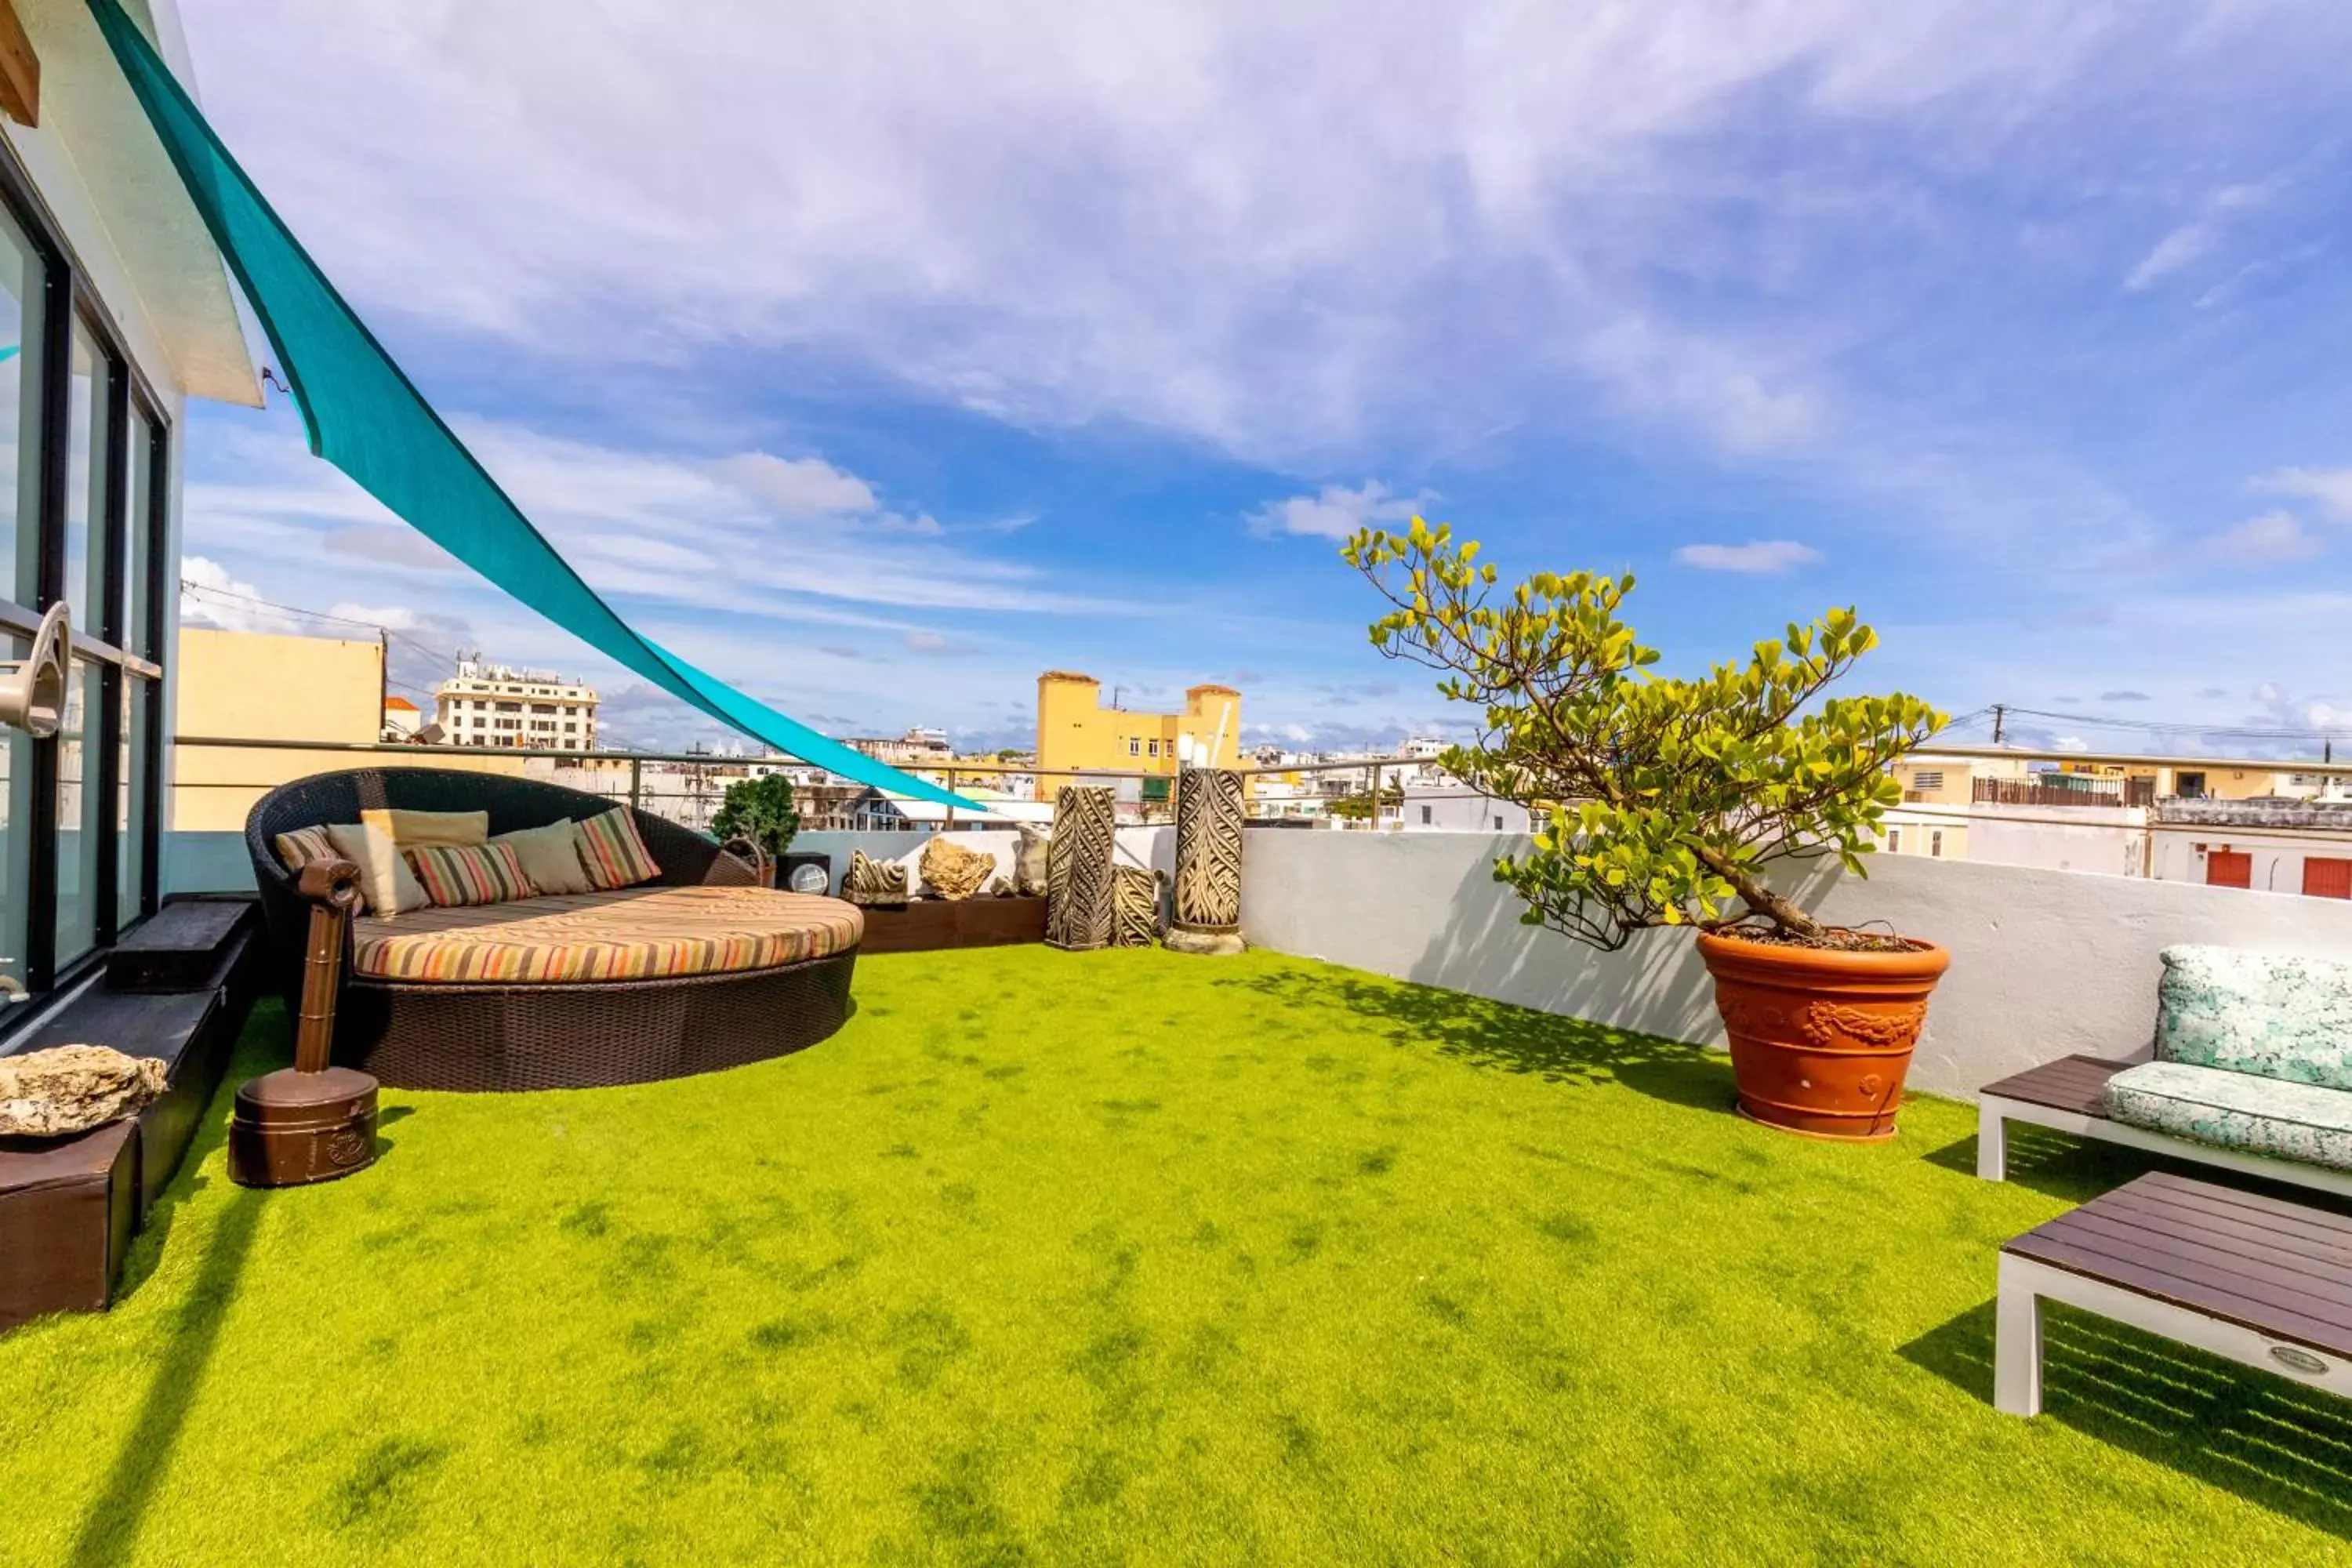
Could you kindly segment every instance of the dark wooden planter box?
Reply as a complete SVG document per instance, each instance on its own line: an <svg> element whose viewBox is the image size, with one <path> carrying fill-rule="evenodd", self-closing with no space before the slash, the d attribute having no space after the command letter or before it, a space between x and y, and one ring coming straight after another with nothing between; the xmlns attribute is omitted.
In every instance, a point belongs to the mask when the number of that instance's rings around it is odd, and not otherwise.
<svg viewBox="0 0 2352 1568"><path fill-rule="evenodd" d="M866 908L862 953L924 951L1042 942L1045 936L1046 900L1044 897L980 898L960 900L919 900L899 908Z"/></svg>

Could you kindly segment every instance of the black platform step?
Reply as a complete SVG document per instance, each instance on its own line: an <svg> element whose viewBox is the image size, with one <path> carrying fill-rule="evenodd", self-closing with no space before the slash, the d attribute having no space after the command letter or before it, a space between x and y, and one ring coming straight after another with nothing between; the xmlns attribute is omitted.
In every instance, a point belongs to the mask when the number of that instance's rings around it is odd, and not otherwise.
<svg viewBox="0 0 2352 1568"><path fill-rule="evenodd" d="M236 939L258 922L258 903L251 897L194 897L169 900L151 919L123 938L109 956L108 983L112 990L128 993L168 993L215 989L226 983L224 964L242 945Z"/></svg>

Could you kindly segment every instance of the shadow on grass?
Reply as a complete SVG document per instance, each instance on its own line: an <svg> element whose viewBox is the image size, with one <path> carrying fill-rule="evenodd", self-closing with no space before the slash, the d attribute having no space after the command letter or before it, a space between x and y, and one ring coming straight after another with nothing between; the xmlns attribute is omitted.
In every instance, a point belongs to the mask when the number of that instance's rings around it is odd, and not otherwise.
<svg viewBox="0 0 2352 1568"><path fill-rule="evenodd" d="M127 1560L157 1484L165 1473L242 1276L261 1213L261 1193L238 1188L229 1194L184 1300L174 1309L169 1336L151 1375L146 1394L93 1504L83 1518L68 1561L75 1568L96 1568ZM225 1143L236 1085L290 1059L290 1037L282 1007L267 1000L257 1007L178 1172L156 1203L132 1248L114 1299L117 1310L151 1279L188 1203L223 1179L203 1172Z"/></svg>
<svg viewBox="0 0 2352 1568"><path fill-rule="evenodd" d="M2338 1535L2352 1536L2352 1403L2055 1303L2045 1306L2044 1415L2091 1437L2225 1489L2267 1509ZM1899 1349L1903 1358L1954 1384L1990 1406L1993 1384L1995 1304L1990 1300Z"/></svg>
<svg viewBox="0 0 2352 1568"><path fill-rule="evenodd" d="M2078 1204L2121 1186L2148 1172L2162 1171L2189 1179L2265 1194L2303 1205L2352 1215L2352 1199L2288 1183L2268 1181L2196 1162L2062 1133L2023 1123L2010 1123L2006 1163L2007 1181L2047 1196ZM1972 1134L1927 1154L1928 1164L1974 1176L1979 1140Z"/></svg>
<svg viewBox="0 0 2352 1568"><path fill-rule="evenodd" d="M156 1487L168 1468L178 1439L215 1347L224 1319L235 1297L261 1213L261 1194L240 1188L229 1197L185 1300L175 1310L170 1338L152 1374L146 1396L117 1455L98 1498L84 1517L68 1560L73 1568L97 1568L126 1560ZM199 1188L210 1179L197 1178Z"/></svg>
<svg viewBox="0 0 2352 1568"><path fill-rule="evenodd" d="M2051 1197L2075 1203L2084 1202L2167 1163L2156 1156L2112 1143L2080 1139L2022 1123L2010 1123L2006 1156L2006 1179L2011 1183ZM1969 1176L1976 1175L1979 1139L1973 1134L1928 1153L1926 1163Z"/></svg>
<svg viewBox="0 0 2352 1568"><path fill-rule="evenodd" d="M155 1270L173 1229L188 1201L211 1180L199 1173L210 1156L226 1143L236 1088L251 1078L291 1063L291 1032L283 1005L274 998L263 998L255 1005L221 1080L205 1109L176 1173L142 1222L111 1299L116 1308L133 1298Z"/></svg>
<svg viewBox="0 0 2352 1568"><path fill-rule="evenodd" d="M1537 1076L1548 1082L1585 1084L1613 1080L1656 1100L1728 1113L1735 1102L1728 1058L1696 1046L1435 988L1345 973L1308 975L1276 972L1219 977L1213 984L1250 988L1289 1006L1304 1001L1359 1016L1398 1045L1427 1045L1440 1054L1481 1068Z"/></svg>

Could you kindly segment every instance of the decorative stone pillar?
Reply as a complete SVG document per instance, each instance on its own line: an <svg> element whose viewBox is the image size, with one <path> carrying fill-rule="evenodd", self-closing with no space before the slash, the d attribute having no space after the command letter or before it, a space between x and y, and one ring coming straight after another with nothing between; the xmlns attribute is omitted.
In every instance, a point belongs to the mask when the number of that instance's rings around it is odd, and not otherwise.
<svg viewBox="0 0 2352 1568"><path fill-rule="evenodd" d="M1187 768L1180 773L1176 831L1176 863L1173 918L1162 942L1171 951L1216 955L1238 953L1245 949L1239 924L1244 809L1241 774L1229 769Z"/></svg>
<svg viewBox="0 0 2352 1568"><path fill-rule="evenodd" d="M1110 945L1115 934L1113 855L1115 819L1113 791L1107 787L1066 785L1058 792L1053 833L1048 843L1046 943L1068 951L1090 951Z"/></svg>
<svg viewBox="0 0 2352 1568"><path fill-rule="evenodd" d="M1135 867L1118 867L1114 872L1115 945L1122 947L1149 947L1160 934L1160 878L1157 872Z"/></svg>

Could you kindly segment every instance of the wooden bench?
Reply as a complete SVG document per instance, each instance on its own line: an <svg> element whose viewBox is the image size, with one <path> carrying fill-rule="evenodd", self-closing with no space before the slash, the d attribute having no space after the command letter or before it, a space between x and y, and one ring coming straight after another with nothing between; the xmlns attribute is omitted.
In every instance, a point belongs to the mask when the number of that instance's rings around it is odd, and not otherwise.
<svg viewBox="0 0 2352 1568"><path fill-rule="evenodd" d="M2223 1168L2242 1174L2352 1196L2352 1173L2193 1142L2112 1120L2105 1111L2104 1090L2107 1080L2137 1062L2075 1055L2004 1079L1980 1091L1977 1173L1990 1182L2005 1180L2007 1125L2012 1121Z"/></svg>
<svg viewBox="0 0 2352 1568"><path fill-rule="evenodd" d="M2002 1412L2031 1416L2042 1407L2042 1303L2053 1300L2333 1393L2352 1397L2352 1218L2154 1172L2006 1243L1999 1258L1995 1404Z"/></svg>

